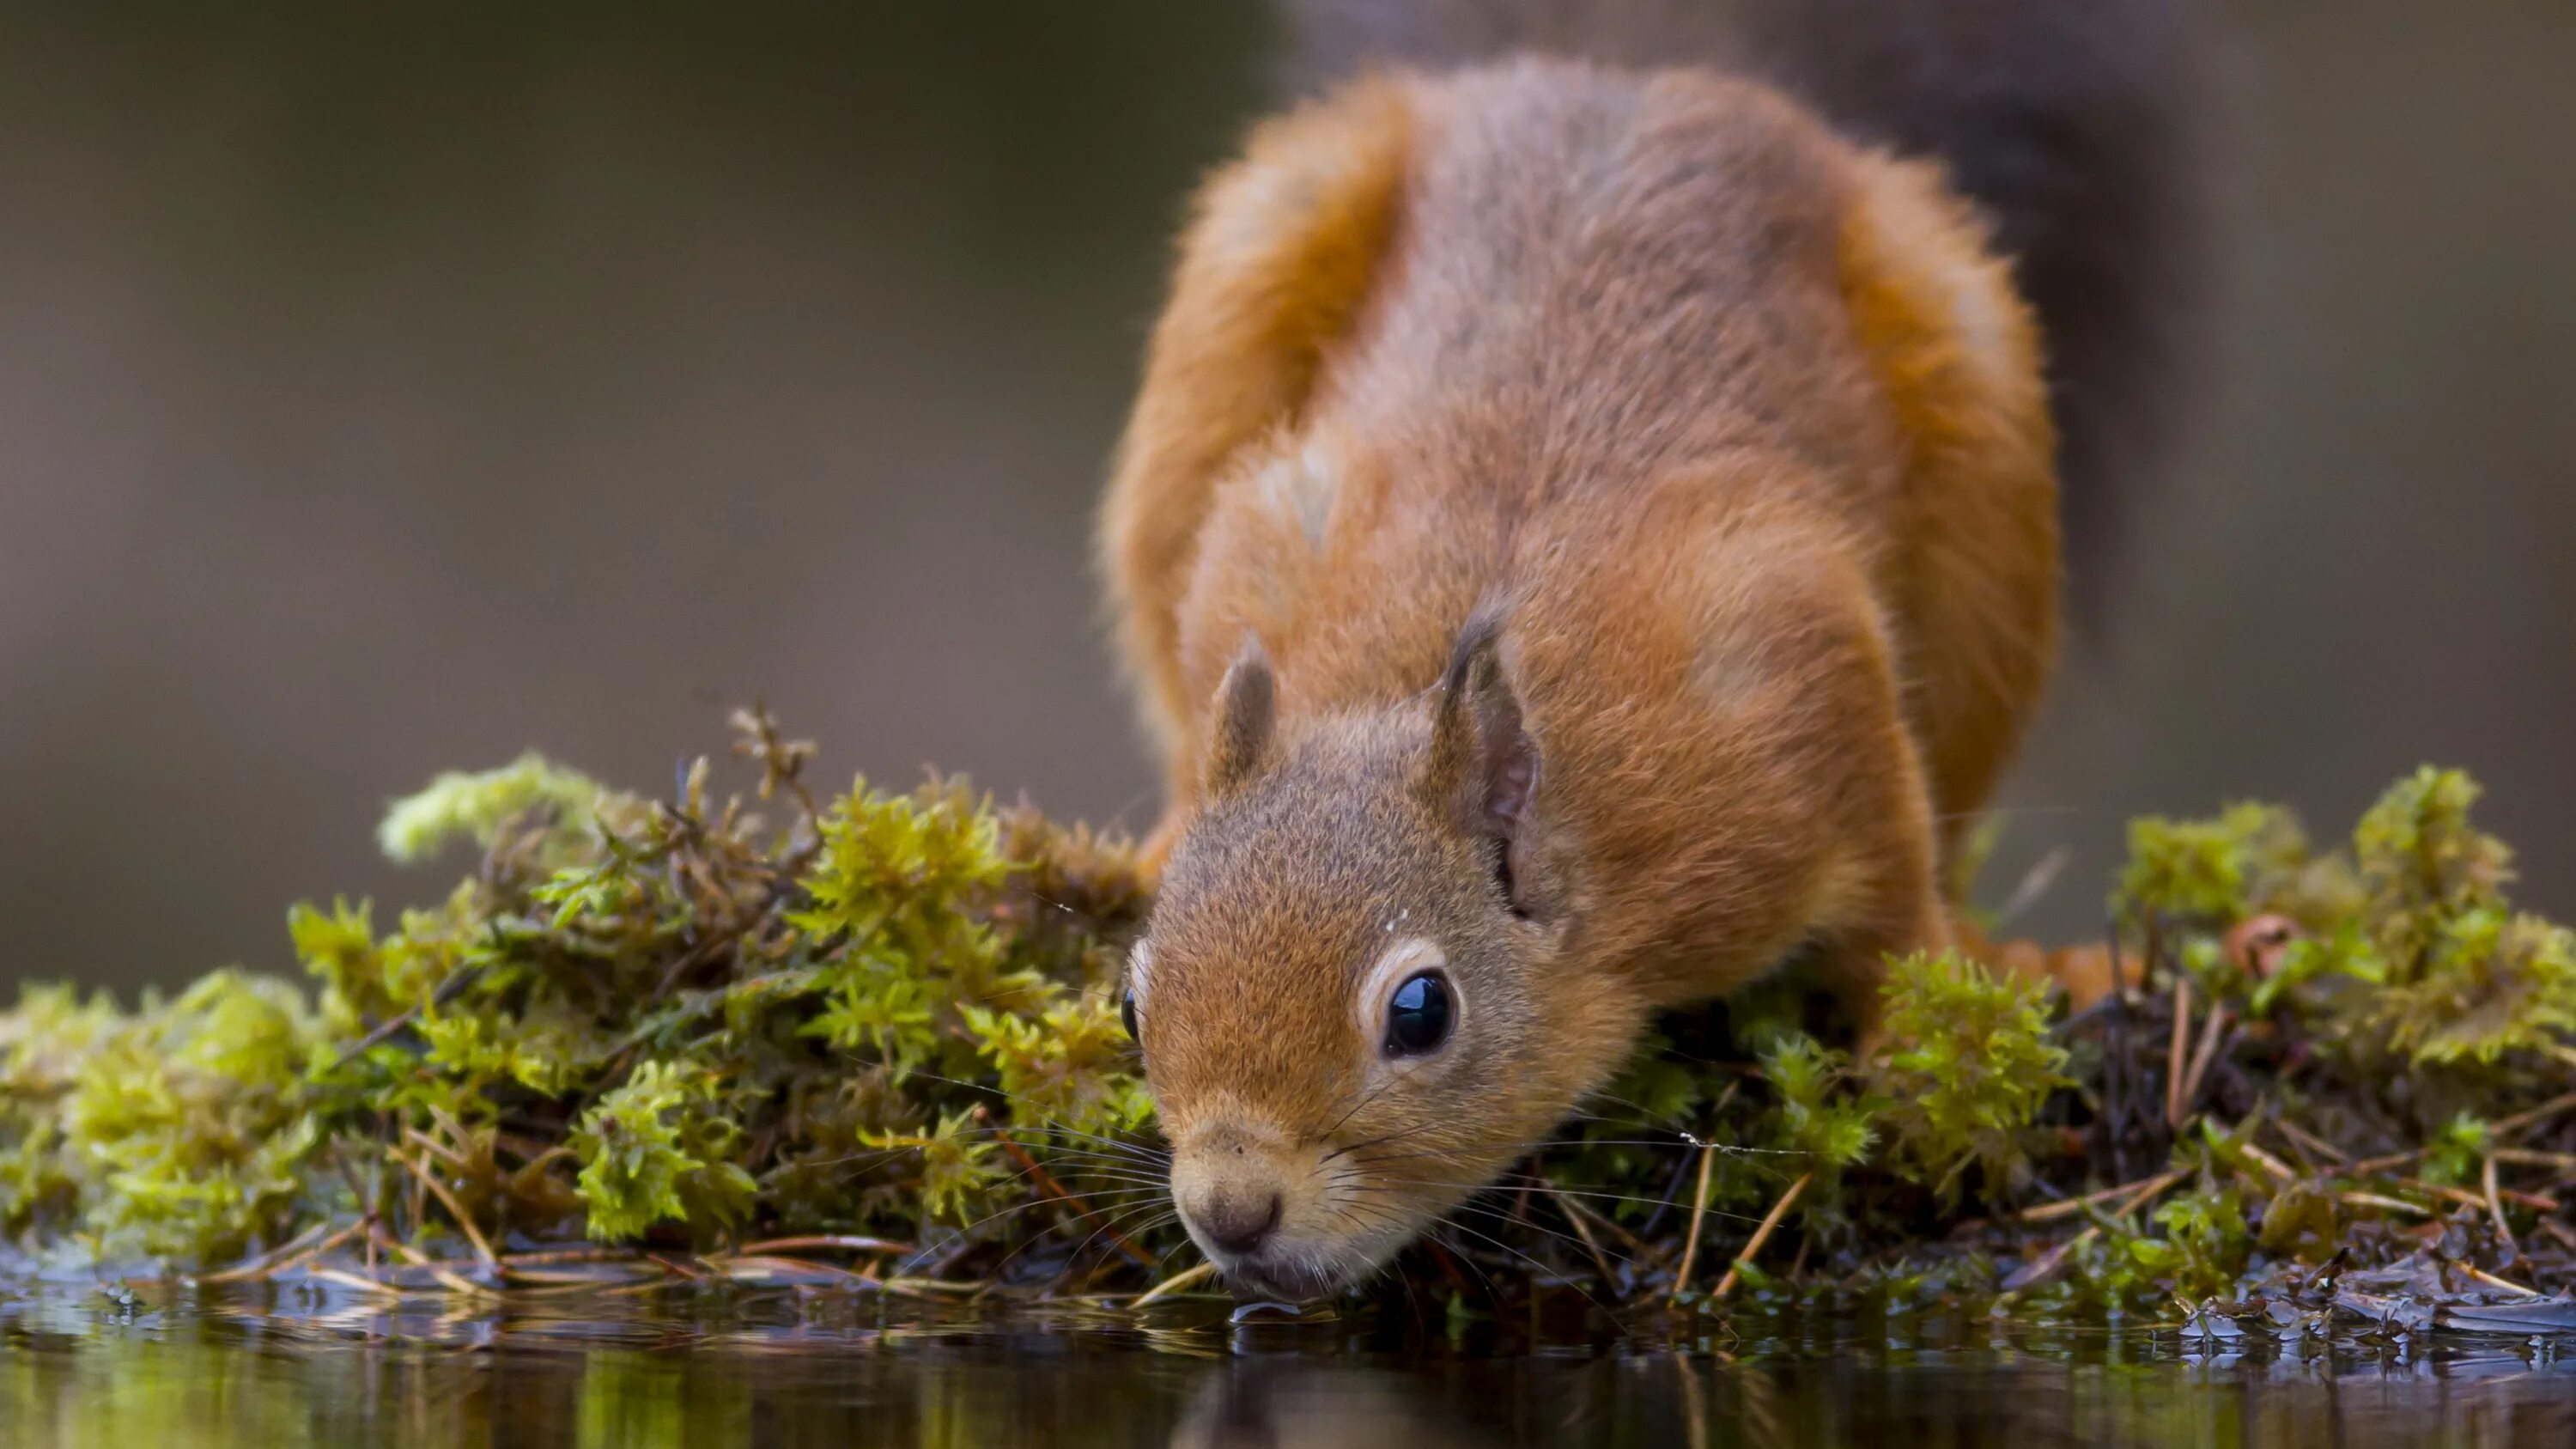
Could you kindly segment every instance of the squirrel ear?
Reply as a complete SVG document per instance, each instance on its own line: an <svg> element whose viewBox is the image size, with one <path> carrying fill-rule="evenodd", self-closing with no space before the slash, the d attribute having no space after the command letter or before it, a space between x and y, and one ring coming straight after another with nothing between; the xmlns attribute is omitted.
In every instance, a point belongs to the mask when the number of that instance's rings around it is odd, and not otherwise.
<svg viewBox="0 0 2576 1449"><path fill-rule="evenodd" d="M1447 797L1464 827L1474 833L1508 839L1516 833L1530 807L1539 782L1540 758L1537 746L1525 728L1521 703L1508 677L1500 652L1500 616L1493 612L1479 612L1463 630L1441 681L1434 719L1431 776L1432 787Z"/></svg>
<svg viewBox="0 0 2576 1449"><path fill-rule="evenodd" d="M1221 680L1216 697L1211 730L1202 767L1202 791L1212 797L1231 791L1252 776L1266 757L1275 728L1275 684L1273 670L1257 637L1250 637Z"/></svg>

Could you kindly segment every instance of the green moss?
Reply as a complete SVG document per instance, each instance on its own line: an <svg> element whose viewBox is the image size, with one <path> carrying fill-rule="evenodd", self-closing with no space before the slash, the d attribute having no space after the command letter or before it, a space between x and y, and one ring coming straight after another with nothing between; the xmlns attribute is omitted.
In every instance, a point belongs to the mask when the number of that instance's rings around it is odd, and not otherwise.
<svg viewBox="0 0 2576 1449"><path fill-rule="evenodd" d="M2069 1081L2062 1075L2067 1053L2049 1039L2049 1009L2044 982L1995 975L1952 952L1893 961L1885 988L1885 1031L1892 1048L1872 1066L1873 1085L1888 1104L1881 1118L1897 1171L1954 1199L1969 1167L1977 1167L1989 1192L2001 1192L2018 1183L2028 1166L2024 1136L2043 1099Z"/></svg>
<svg viewBox="0 0 2576 1449"><path fill-rule="evenodd" d="M708 1234L731 1226L748 1214L758 1185L735 1160L743 1138L731 1115L741 1104L730 1101L719 1073L700 1065L648 1061L591 1105L569 1137L572 1155L582 1165L577 1181L591 1237L614 1240L638 1237L663 1220L687 1223Z"/></svg>
<svg viewBox="0 0 2576 1449"><path fill-rule="evenodd" d="M506 825L528 822L533 814L588 825L612 796L588 776L554 765L532 750L505 768L481 772L444 773L422 790L393 803L379 828L378 843L388 857L404 864L423 862L457 840L469 840L479 847L489 847ZM631 799L615 802L622 811L634 808Z"/></svg>
<svg viewBox="0 0 2576 1449"><path fill-rule="evenodd" d="M1863 1163L1877 1142L1876 1119L1887 1105L1881 1100L1847 1091L1848 1063L1842 1054L1823 1049L1805 1035L1788 1034L1758 1058L1775 1097L1770 1138L1775 1148L1804 1158L1820 1172L1830 1174Z"/></svg>
<svg viewBox="0 0 2576 1449"><path fill-rule="evenodd" d="M11 1134L0 1213L14 1231L79 1235L101 1253L221 1259L286 1227L311 1189L307 1174L320 1134L309 1116L305 1072L321 1034L308 1006L286 982L223 970L203 978L167 1006L151 999L132 1017L117 1014L103 996L79 1006L63 989L30 989L16 1014L8 1075Z"/></svg>
<svg viewBox="0 0 2576 1449"><path fill-rule="evenodd" d="M2511 849L2469 825L2469 812L2483 789L2464 772L2427 766L2392 787L2365 813L2354 831L2353 847L2383 952L2402 974L2411 974L2448 922L2468 913L2497 910L2504 904L2503 889L2513 878Z"/></svg>
<svg viewBox="0 0 2576 1449"><path fill-rule="evenodd" d="M1149 900L1127 843L990 805L955 783L812 799L801 775L811 751L753 713L736 722L757 783L721 799L702 760L665 802L622 794L532 757L489 774L446 776L393 810L387 848L412 857L470 838L481 855L452 891L391 918L365 902L295 907L285 941L310 984L228 970L125 1011L105 997L32 986L0 1021L0 1233L38 1255L218 1263L315 1227L366 1225L453 1255L459 1215L502 1250L574 1235L657 1248L818 1233L907 1241L943 1272L1066 1289L1137 1284L1180 1236L1165 1223L1120 1238L1104 1227L1155 1220L1151 1104L1116 1008L1117 973ZM1794 1181L1806 1184L1747 1292L1868 1281L1938 1297L2022 1264L2046 1295L2151 1313L2260 1282L2285 1263L2393 1264L2428 1213L2473 1198L2440 1250L2551 1288L2576 1279L2509 1176L2576 1152L2576 1119L2547 1109L2576 1085L2576 937L2510 903L2510 852L2471 825L2474 782L2431 769L2402 781L2363 818L2348 848L2318 849L2285 810L2239 803L2209 821L2139 821L2120 914L2159 954L2152 989L2070 1021L2047 986L1945 953L1890 962L1878 1043L1860 1060L1805 1033L1796 981L1772 980L1701 1016L1669 1020L1586 1113L1476 1203L1447 1248L1397 1262L1397 1281L1493 1294L1542 1274L1662 1300L1685 1224L1701 1220L1700 1263L1725 1260ZM2298 938L2251 954L2230 930L2263 913L2289 917ZM2522 1258L2500 1257L2495 1209L2522 1232ZM2169 1081L2175 1040L2198 1062L2189 1082ZM2479 1191L2491 1163L2507 1175L2492 1207Z"/></svg>
<svg viewBox="0 0 2576 1449"><path fill-rule="evenodd" d="M2471 1181L2477 1176L2491 1144L2488 1124L2467 1113L2460 1113L2434 1133L2425 1145L2422 1177L2429 1182L2446 1185L2457 1185Z"/></svg>
<svg viewBox="0 0 2576 1449"><path fill-rule="evenodd" d="M483 851L471 875L435 907L406 911L382 934L367 903L294 908L287 942L318 988L318 1001L280 979L224 971L131 1013L60 989L33 989L0 1022L0 1227L30 1245L78 1239L99 1255L216 1263L335 1215L371 1211L406 1236L450 1231L446 1205L404 1187L427 1164L487 1236L574 1226L599 1239L711 1242L739 1229L919 1234L935 1218L973 1222L1036 1191L991 1160L1000 1125L1043 1152L1062 1134L1135 1132L1150 1109L1105 985L1144 905L1126 845L991 808L956 783L811 801L800 777L811 746L781 740L763 716L737 721L766 799L793 808L784 828L761 819L756 801L713 799L703 761L671 802L647 803L530 756L496 772L448 775L391 809L381 839L401 859L469 838ZM1054 909L1027 908L1037 883ZM996 1260L1019 1242L993 1234Z"/></svg>
<svg viewBox="0 0 2576 1449"><path fill-rule="evenodd" d="M2129 857L2113 900L2114 908L2137 923L2149 915L2184 930L2220 930L2259 913L2281 913L2315 929L2339 920L2358 907L2362 890L2346 860L2314 852L2297 816L2281 806L2239 801L2210 819L2178 821L2155 815L2132 821L2128 830Z"/></svg>
<svg viewBox="0 0 2576 1449"><path fill-rule="evenodd" d="M2117 1290L2133 1299L2144 1286L2162 1295L2196 1301L2228 1293L2249 1262L2255 1244L2238 1193L2222 1189L2185 1194L2157 1208L2152 1219L2160 1234L2127 1235L2119 1244L2144 1282L2123 1282Z"/></svg>

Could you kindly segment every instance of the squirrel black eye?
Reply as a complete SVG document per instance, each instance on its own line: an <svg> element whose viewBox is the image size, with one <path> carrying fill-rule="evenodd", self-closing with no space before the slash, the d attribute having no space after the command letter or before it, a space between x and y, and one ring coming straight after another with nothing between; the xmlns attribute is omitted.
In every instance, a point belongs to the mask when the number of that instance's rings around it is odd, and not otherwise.
<svg viewBox="0 0 2576 1449"><path fill-rule="evenodd" d="M1138 1025L1138 1017L1135 994L1131 989L1122 995L1121 1010L1122 1021L1126 1032L1132 1040L1141 1041Z"/></svg>
<svg viewBox="0 0 2576 1449"><path fill-rule="evenodd" d="M1439 972L1425 972L1412 976L1398 986L1389 1000L1385 1050L1389 1056L1421 1055L1438 1047L1448 1036L1454 1018L1450 987Z"/></svg>

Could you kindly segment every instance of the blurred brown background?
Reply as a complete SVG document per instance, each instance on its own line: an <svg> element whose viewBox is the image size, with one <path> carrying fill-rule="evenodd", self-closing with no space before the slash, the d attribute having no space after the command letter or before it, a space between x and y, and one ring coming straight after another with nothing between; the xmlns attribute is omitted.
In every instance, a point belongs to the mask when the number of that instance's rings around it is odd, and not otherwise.
<svg viewBox="0 0 2576 1449"><path fill-rule="evenodd" d="M909 780L932 761L1070 814L1148 820L1152 780L1096 625L1085 532L1184 191L1261 106L1267 22L1251 0L817 7L334 6L241 0L221 7L0 4L0 976L167 982L229 960L283 966L282 907L306 894L421 900L445 884L377 861L370 831L383 801L443 767L498 764L532 743L619 782L659 788L683 754L722 746L721 704L758 695L824 745L823 774ZM2576 121L2576 5L2238 0L2230 5L2219 345L2204 432L2169 491L2144 504L2110 629L2069 668L2047 731L2014 784L2004 873L2060 841L2078 854L2036 919L2051 933L2092 930L2124 817L2255 793L2294 801L2328 832L2419 759L2469 764L2494 786L2486 819L2523 847L2531 903L2576 913Z"/></svg>

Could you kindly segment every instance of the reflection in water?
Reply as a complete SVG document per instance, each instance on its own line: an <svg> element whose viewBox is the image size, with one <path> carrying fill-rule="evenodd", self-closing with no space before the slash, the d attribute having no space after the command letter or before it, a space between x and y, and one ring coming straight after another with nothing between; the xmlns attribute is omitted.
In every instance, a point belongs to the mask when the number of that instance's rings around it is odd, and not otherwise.
<svg viewBox="0 0 2576 1449"><path fill-rule="evenodd" d="M214 1311L53 1298L0 1304L0 1443L35 1446L580 1446L584 1449L667 1449L733 1443L974 1449L1022 1444L1260 1449L1562 1445L1802 1446L1847 1444L2048 1445L2564 1445L2576 1442L2576 1376L2547 1344L2196 1358L2156 1335L2003 1330L1956 1324L1806 1355L1754 1340L1735 1363L1626 1343L1489 1356L1439 1350L1398 1357L1342 1330L1242 1333L1187 1305L1149 1331L1107 1316L1066 1315L1012 1324L892 1322L874 1308L720 1301L632 1306L605 1320L530 1306L479 1318L373 1313L284 1297L273 1303Z"/></svg>
<svg viewBox="0 0 2576 1449"><path fill-rule="evenodd" d="M1440 1410L1435 1396L1413 1379L1397 1372L1294 1359L1249 1359L1207 1368L1169 1441L1174 1449L1394 1449L1444 1449L1504 1442Z"/></svg>

